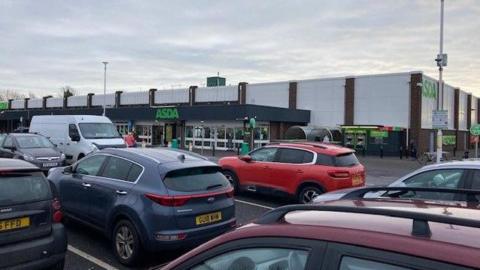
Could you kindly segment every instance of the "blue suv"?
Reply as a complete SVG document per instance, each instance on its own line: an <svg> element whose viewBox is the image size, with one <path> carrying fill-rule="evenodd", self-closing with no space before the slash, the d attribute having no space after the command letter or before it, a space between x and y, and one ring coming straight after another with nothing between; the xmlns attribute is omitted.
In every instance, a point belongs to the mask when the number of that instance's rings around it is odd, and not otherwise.
<svg viewBox="0 0 480 270"><path fill-rule="evenodd" d="M51 169L48 177L58 189L65 216L88 225L101 231L112 240L114 254L122 264L131 265L138 261L143 249L151 252L195 246L231 229L236 226L233 192L233 188L223 175L220 167L202 157L170 149L127 148L129 149L106 149L93 153L69 167Z"/></svg>

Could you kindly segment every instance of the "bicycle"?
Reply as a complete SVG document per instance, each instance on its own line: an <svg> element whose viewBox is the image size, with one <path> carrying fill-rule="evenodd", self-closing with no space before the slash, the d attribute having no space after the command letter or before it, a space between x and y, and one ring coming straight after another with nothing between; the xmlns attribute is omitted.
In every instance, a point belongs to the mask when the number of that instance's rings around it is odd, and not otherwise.
<svg viewBox="0 0 480 270"><path fill-rule="evenodd" d="M422 166L437 162L436 161L436 157L437 153L435 152L425 152L422 154L416 159ZM440 161L442 162L448 160L447 156L447 152L442 152L441 158Z"/></svg>

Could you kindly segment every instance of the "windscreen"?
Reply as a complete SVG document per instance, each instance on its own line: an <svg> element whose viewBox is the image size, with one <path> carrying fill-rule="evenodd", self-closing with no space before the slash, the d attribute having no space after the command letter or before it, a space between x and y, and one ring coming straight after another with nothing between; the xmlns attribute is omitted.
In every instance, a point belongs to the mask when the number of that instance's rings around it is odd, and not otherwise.
<svg viewBox="0 0 480 270"><path fill-rule="evenodd" d="M44 137L38 136L18 136L20 137L16 137L16 138L19 148L23 149L42 148L53 148L54 146L49 140Z"/></svg>
<svg viewBox="0 0 480 270"><path fill-rule="evenodd" d="M46 200L51 199L52 196L49 183L40 172L28 173L4 173L0 172L0 207L26 203Z"/></svg>
<svg viewBox="0 0 480 270"><path fill-rule="evenodd" d="M79 125L81 133L85 139L101 139L120 138L120 136L115 126L111 123L80 123Z"/></svg>
<svg viewBox="0 0 480 270"><path fill-rule="evenodd" d="M169 172L165 177L164 183L167 188L171 190L183 192L194 192L214 190L224 188L230 185L228 181L222 173L218 167L197 167L191 168L177 170Z"/></svg>
<svg viewBox="0 0 480 270"><path fill-rule="evenodd" d="M348 154L344 154L336 156L335 161L335 166L340 167L351 167L359 164L359 162L357 158L354 153L346 153Z"/></svg>

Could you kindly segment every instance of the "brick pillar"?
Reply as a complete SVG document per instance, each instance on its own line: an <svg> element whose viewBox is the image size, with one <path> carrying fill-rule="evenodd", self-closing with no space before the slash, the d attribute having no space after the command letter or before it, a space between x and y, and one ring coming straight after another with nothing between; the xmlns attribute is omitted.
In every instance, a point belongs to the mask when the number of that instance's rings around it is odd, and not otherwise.
<svg viewBox="0 0 480 270"><path fill-rule="evenodd" d="M297 107L297 87L298 83L296 82L290 82L289 85L289 109L296 109Z"/></svg>
<svg viewBox="0 0 480 270"><path fill-rule="evenodd" d="M50 95L48 96L44 96L42 99L42 109L46 109L47 107L47 99L53 97Z"/></svg>
<svg viewBox="0 0 480 270"><path fill-rule="evenodd" d="M421 85L423 77L422 73L411 74L410 85L410 113L409 142L407 142L407 148L411 140L413 140L417 147L419 154L428 150L428 143L427 139L421 141L421 116L422 106L421 108L422 100L422 87Z"/></svg>
<svg viewBox="0 0 480 270"><path fill-rule="evenodd" d="M480 98L478 99L477 100L477 112L476 110L477 118L477 123L480 123Z"/></svg>
<svg viewBox="0 0 480 270"><path fill-rule="evenodd" d="M246 104L246 100L247 84L249 83L245 82L240 82L238 85L238 100L239 104Z"/></svg>
<svg viewBox="0 0 480 270"><path fill-rule="evenodd" d="M123 91L116 91L115 94L115 108L119 108L121 105L121 93L122 95Z"/></svg>
<svg viewBox="0 0 480 270"><path fill-rule="evenodd" d="M149 106L155 106L155 92L158 90L156 89L149 89Z"/></svg>
<svg viewBox="0 0 480 270"><path fill-rule="evenodd" d="M459 126L459 94L460 90L457 88L458 89L454 89L454 129L457 130L458 130Z"/></svg>
<svg viewBox="0 0 480 270"><path fill-rule="evenodd" d="M192 106L195 104L196 100L196 92L198 87L196 86L190 86L189 89L189 105Z"/></svg>
<svg viewBox="0 0 480 270"><path fill-rule="evenodd" d="M346 78L345 85L345 93L344 114L344 124L347 125L353 125L354 123L354 112L355 86L355 78Z"/></svg>
<svg viewBox="0 0 480 270"><path fill-rule="evenodd" d="M11 110L12 109L12 105L13 99L9 99L8 102L8 109Z"/></svg>
<svg viewBox="0 0 480 270"><path fill-rule="evenodd" d="M95 93L88 93L87 96L87 108L91 108L92 106L92 101L94 94Z"/></svg>
<svg viewBox="0 0 480 270"><path fill-rule="evenodd" d="M472 122L471 116L472 108L472 96L470 93L467 97L467 129L469 130L471 126Z"/></svg>
<svg viewBox="0 0 480 270"><path fill-rule="evenodd" d="M24 101L24 109L28 109L28 106L29 98L25 98Z"/></svg>

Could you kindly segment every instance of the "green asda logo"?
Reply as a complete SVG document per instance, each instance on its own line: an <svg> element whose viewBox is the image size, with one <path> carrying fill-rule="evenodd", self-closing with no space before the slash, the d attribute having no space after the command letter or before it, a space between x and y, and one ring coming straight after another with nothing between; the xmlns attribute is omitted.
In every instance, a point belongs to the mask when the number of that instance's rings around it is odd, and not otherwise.
<svg viewBox="0 0 480 270"><path fill-rule="evenodd" d="M4 110L8 109L8 102L0 102L0 110Z"/></svg>
<svg viewBox="0 0 480 270"><path fill-rule="evenodd" d="M422 86L422 96L426 98L435 99L437 98L437 83L433 81L429 80L423 79Z"/></svg>
<svg viewBox="0 0 480 270"><path fill-rule="evenodd" d="M157 109L155 118L158 120L172 120L177 119L179 118L179 114L177 108L173 107L167 107L165 108L161 108Z"/></svg>

